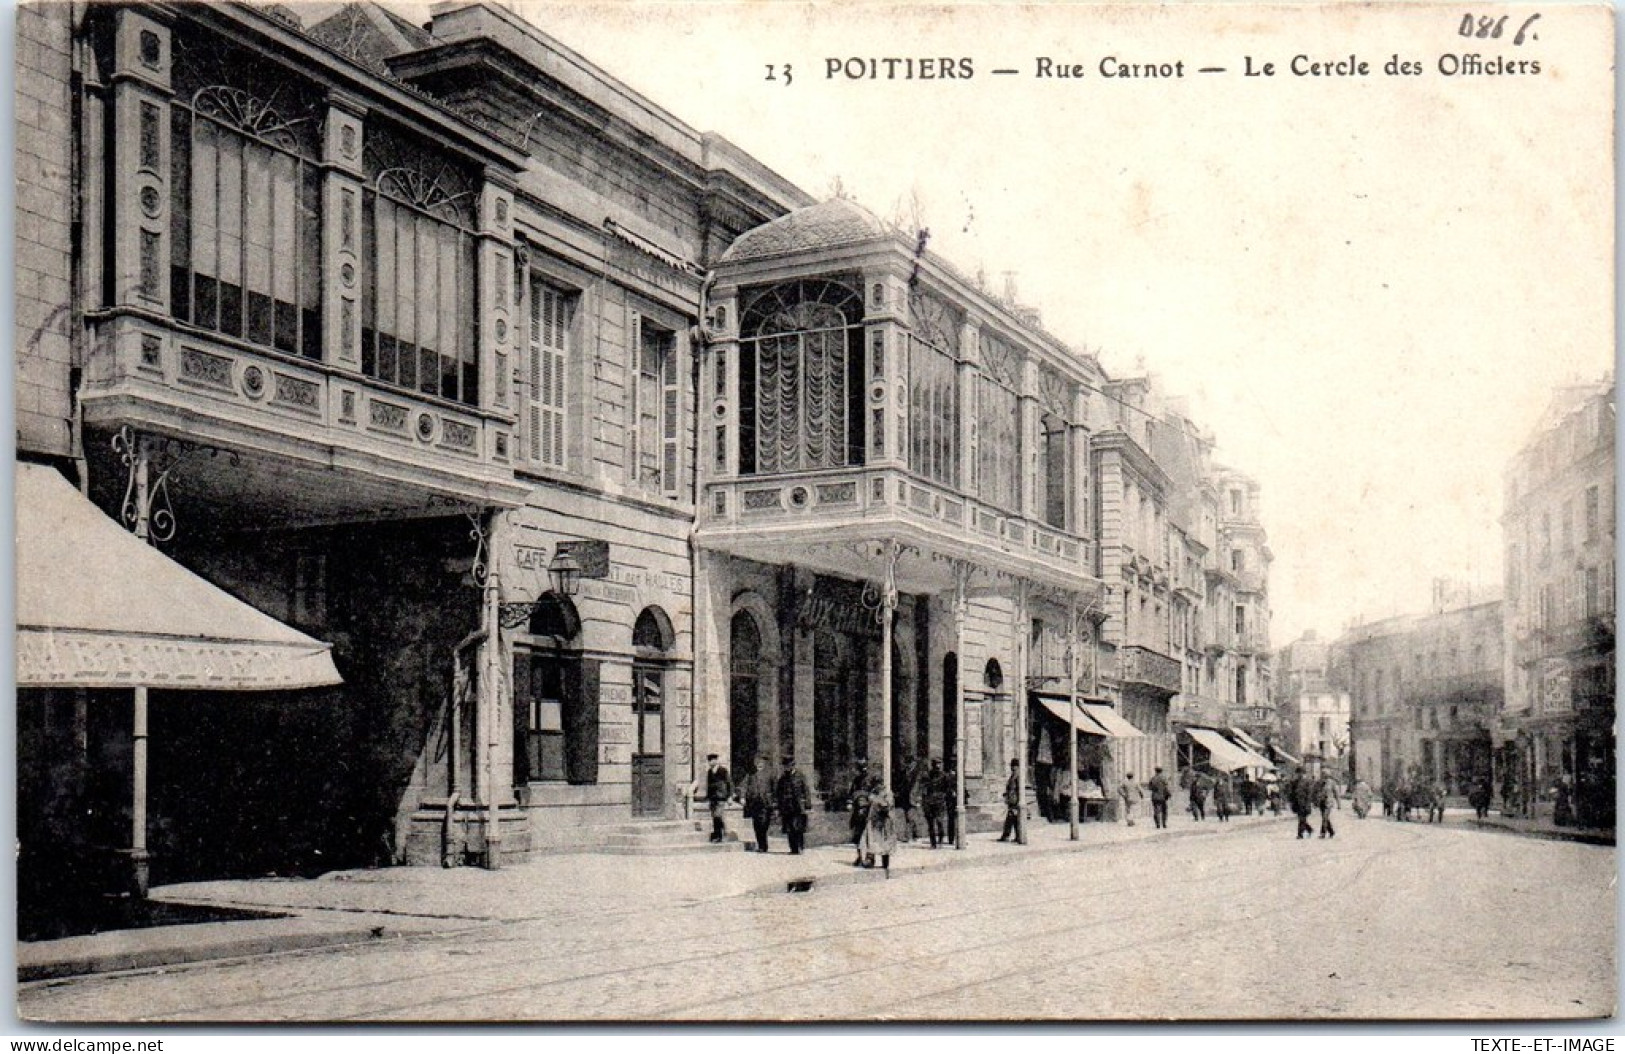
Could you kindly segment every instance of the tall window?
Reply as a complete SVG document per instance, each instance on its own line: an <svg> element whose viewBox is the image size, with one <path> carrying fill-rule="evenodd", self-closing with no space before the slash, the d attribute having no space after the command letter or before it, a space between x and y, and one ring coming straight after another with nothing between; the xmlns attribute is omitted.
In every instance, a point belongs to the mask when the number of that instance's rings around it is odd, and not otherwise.
<svg viewBox="0 0 1625 1054"><path fill-rule="evenodd" d="M835 281L809 280L786 283L746 294L741 320L739 444L741 474L786 472L863 463L862 300L854 288Z"/></svg>
<svg viewBox="0 0 1625 1054"><path fill-rule="evenodd" d="M634 320L633 344L635 360L633 388L631 395L632 428L629 460L634 483L675 496L679 487L679 436L680 393L676 334L638 315Z"/></svg>
<svg viewBox="0 0 1625 1054"><path fill-rule="evenodd" d="M959 405L957 375L958 318L945 302L929 294L917 292L910 296L910 330L908 342L909 396L909 467L917 474L951 487L959 485Z"/></svg>
<svg viewBox="0 0 1625 1054"><path fill-rule="evenodd" d="M989 333L981 336L982 372L978 375L976 384L978 448L977 453L977 495L983 501L1009 512L1020 512L1021 444L1018 395L1020 363L1014 348Z"/></svg>
<svg viewBox="0 0 1625 1054"><path fill-rule="evenodd" d="M1245 635L1246 631L1246 607L1243 605L1236 605L1234 609L1235 631L1239 638Z"/></svg>
<svg viewBox="0 0 1625 1054"><path fill-rule="evenodd" d="M1599 534L1600 526L1600 487L1593 485L1588 487L1585 493L1584 526L1584 537L1587 542L1596 540Z"/></svg>
<svg viewBox="0 0 1625 1054"><path fill-rule="evenodd" d="M1043 515L1045 523L1064 530L1069 526L1068 507L1068 472L1070 456L1070 427L1065 419L1047 411L1040 416L1043 487L1042 491L1044 498Z"/></svg>
<svg viewBox="0 0 1625 1054"><path fill-rule="evenodd" d="M545 782L596 783L598 742L597 661L584 661L580 653L580 620L569 601L549 592L539 601L530 621L528 646L515 648L513 674L514 706L514 783Z"/></svg>
<svg viewBox="0 0 1625 1054"><path fill-rule="evenodd" d="M471 405L478 402L475 278L475 185L469 174L422 142L411 140L375 121L366 130L366 185L362 207L363 257L369 261L362 290L362 372L386 384Z"/></svg>
<svg viewBox="0 0 1625 1054"><path fill-rule="evenodd" d="M168 116L171 126L171 247L169 273L171 313L177 320L269 349L310 358L321 358L321 239L318 104L312 92L283 71L228 48L189 40L181 33L176 42L176 94ZM141 103L137 139L144 164L160 165L158 123L165 118L157 106ZM266 99L232 84L276 85Z"/></svg>
<svg viewBox="0 0 1625 1054"><path fill-rule="evenodd" d="M525 421L529 458L534 465L563 469L566 463L566 390L571 330L571 301L567 294L540 281L533 281L530 289L529 380Z"/></svg>

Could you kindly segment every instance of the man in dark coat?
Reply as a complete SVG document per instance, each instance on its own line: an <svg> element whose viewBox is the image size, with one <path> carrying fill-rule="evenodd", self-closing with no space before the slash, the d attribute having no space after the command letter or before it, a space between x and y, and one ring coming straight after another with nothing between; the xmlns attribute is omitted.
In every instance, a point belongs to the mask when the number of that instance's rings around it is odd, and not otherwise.
<svg viewBox="0 0 1625 1054"><path fill-rule="evenodd" d="M1200 822L1206 818L1208 800L1215 787L1215 781L1210 774L1201 771L1193 781L1191 791L1191 810L1194 819Z"/></svg>
<svg viewBox="0 0 1625 1054"><path fill-rule="evenodd" d="M752 822L757 851L763 853L769 852L769 833L774 803L775 792L774 781L768 767L766 756L757 756L743 789L744 813Z"/></svg>
<svg viewBox="0 0 1625 1054"><path fill-rule="evenodd" d="M1288 790L1289 801L1298 821L1296 838L1313 837L1314 831L1309 818L1314 809L1315 791L1314 781L1309 777L1303 768L1299 766L1292 780Z"/></svg>
<svg viewBox="0 0 1625 1054"><path fill-rule="evenodd" d="M1010 774L1005 787L1004 800L1006 807L1006 815L1003 829L999 842L1020 841L1021 792L1019 771L1020 763L1019 759L1012 758L1010 764Z"/></svg>
<svg viewBox="0 0 1625 1054"><path fill-rule="evenodd" d="M1152 806L1154 827L1166 829L1168 821L1168 805L1172 792L1169 782L1161 767L1156 767L1154 774L1148 784Z"/></svg>
<svg viewBox="0 0 1625 1054"><path fill-rule="evenodd" d="M781 758L781 774L776 782L775 795L783 829L792 855L798 855L803 851L811 804L810 792L806 779L794 766L792 756L786 755Z"/></svg>
<svg viewBox="0 0 1625 1054"><path fill-rule="evenodd" d="M870 783L866 761L860 759L855 766L856 771L849 794L849 831L858 856L853 865L858 866L862 864L861 840L868 823L870 799L869 789Z"/></svg>
<svg viewBox="0 0 1625 1054"><path fill-rule="evenodd" d="M1340 808L1340 797L1336 780L1328 775L1322 775L1314 784L1314 805L1319 811L1321 822L1319 837L1324 838L1335 837L1335 832L1331 818L1331 811Z"/></svg>
<svg viewBox="0 0 1625 1054"><path fill-rule="evenodd" d="M910 758L904 761L898 773L894 788L895 807L897 814L898 839L903 842L910 842L917 832L919 798L922 791L920 784L922 773L920 763L916 759Z"/></svg>
<svg viewBox="0 0 1625 1054"><path fill-rule="evenodd" d="M711 843L720 843L725 840L726 832L724 820L724 809L729 799L733 797L734 789L728 769L720 763L718 755L710 753L707 757L708 768L705 778L706 798L712 821Z"/></svg>
<svg viewBox="0 0 1625 1054"><path fill-rule="evenodd" d="M961 821L960 813L962 801L959 791L958 776L955 763L945 766L944 777L944 784L947 801L946 817L947 839L955 845L959 844L960 832L959 825Z"/></svg>
<svg viewBox="0 0 1625 1054"><path fill-rule="evenodd" d="M947 841L948 835L944 823L948 799L955 789L948 785L948 778L942 767L940 759L933 758L923 780L923 805L931 849L935 849Z"/></svg>

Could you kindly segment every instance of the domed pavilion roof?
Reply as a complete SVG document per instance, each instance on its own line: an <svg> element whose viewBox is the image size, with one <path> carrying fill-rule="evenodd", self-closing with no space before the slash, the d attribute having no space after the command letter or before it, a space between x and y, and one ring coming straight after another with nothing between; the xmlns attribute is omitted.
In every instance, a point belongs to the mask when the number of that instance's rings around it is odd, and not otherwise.
<svg viewBox="0 0 1625 1054"><path fill-rule="evenodd" d="M870 241L890 234L884 224L865 208L848 199L834 198L818 204L803 207L742 234L721 257L720 263L735 264L809 250L824 249Z"/></svg>

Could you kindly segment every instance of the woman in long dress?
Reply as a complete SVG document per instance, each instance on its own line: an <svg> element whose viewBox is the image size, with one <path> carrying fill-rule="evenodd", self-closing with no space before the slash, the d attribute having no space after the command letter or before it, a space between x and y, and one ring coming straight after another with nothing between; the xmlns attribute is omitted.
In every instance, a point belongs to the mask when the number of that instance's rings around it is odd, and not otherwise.
<svg viewBox="0 0 1625 1054"><path fill-rule="evenodd" d="M868 817L860 843L860 851L866 867L873 867L876 856L880 859L882 867L889 873L889 857L896 851L898 842L893 797L877 777L871 781L868 806Z"/></svg>

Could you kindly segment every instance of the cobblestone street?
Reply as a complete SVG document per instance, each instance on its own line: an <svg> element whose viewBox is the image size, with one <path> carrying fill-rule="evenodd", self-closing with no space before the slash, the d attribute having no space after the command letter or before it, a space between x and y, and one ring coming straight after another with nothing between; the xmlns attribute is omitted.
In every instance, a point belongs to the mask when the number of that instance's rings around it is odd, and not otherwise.
<svg viewBox="0 0 1625 1054"><path fill-rule="evenodd" d="M1237 1018L1596 1017L1614 1010L1613 854L1609 849L1526 839L1459 827L1354 820L1345 813L1335 841L1294 841L1289 821L1239 827L1209 836L1134 842L877 882L639 907L483 923L464 929L358 946L151 972L22 985L19 1012L32 1019L166 1021L766 1019ZM692 868L692 858L628 858L628 889L647 891L644 870ZM548 881L546 861L523 869L535 881Z"/></svg>

